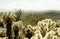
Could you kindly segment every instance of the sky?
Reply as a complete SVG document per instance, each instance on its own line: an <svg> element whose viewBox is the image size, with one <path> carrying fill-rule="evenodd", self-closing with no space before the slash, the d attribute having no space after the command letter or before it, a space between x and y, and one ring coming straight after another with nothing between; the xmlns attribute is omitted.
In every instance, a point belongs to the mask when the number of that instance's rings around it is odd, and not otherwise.
<svg viewBox="0 0 60 39"><path fill-rule="evenodd" d="M0 9L7 9L7 10L12 9L16 9L29 10L40 10L38 11L43 10L60 10L60 0L0 0Z"/></svg>

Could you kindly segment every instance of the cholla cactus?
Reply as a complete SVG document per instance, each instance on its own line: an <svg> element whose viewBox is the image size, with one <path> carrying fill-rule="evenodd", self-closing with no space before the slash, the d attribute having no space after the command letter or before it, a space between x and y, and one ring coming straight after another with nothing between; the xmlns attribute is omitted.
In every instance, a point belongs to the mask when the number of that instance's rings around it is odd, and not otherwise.
<svg viewBox="0 0 60 39"><path fill-rule="evenodd" d="M40 30L42 37L45 37L47 33L54 29L56 25L56 22L51 20L52 19L46 19L38 22L38 26L40 27Z"/></svg>
<svg viewBox="0 0 60 39"><path fill-rule="evenodd" d="M8 37L0 37L0 39L8 39Z"/></svg>
<svg viewBox="0 0 60 39"><path fill-rule="evenodd" d="M33 35L31 39L42 39L42 35L39 33L41 33L40 30L37 30L33 33L35 33L34 36Z"/></svg>
<svg viewBox="0 0 60 39"><path fill-rule="evenodd" d="M12 33L16 34L15 33L17 34L15 35L18 35L14 37L17 37L18 36L20 39L24 37L23 36L24 31L23 33L24 29L23 22L21 21L17 21L19 22L13 22L12 27ZM16 31L17 31L18 32L16 32Z"/></svg>
<svg viewBox="0 0 60 39"><path fill-rule="evenodd" d="M13 22L12 25L13 30L15 27L18 27L20 31L21 30L25 27L24 26L22 21L17 21L19 22Z"/></svg>
<svg viewBox="0 0 60 39"><path fill-rule="evenodd" d="M0 37L6 37L7 36L6 31L8 31L4 28L0 28Z"/></svg>
<svg viewBox="0 0 60 39"><path fill-rule="evenodd" d="M28 29L34 30L33 29L32 25L28 25L27 28Z"/></svg>
<svg viewBox="0 0 60 39"><path fill-rule="evenodd" d="M12 35L11 30L11 26L14 21L15 21L15 17L17 17L15 15L9 12L5 12L7 13L4 13L2 19L3 17L3 21L5 25L6 23L7 33L8 39L12 39L11 36Z"/></svg>
<svg viewBox="0 0 60 39"><path fill-rule="evenodd" d="M51 20L52 19L46 19L38 22L38 26L43 27L45 30L47 27L47 31L49 31L55 27L56 26L56 22Z"/></svg>
<svg viewBox="0 0 60 39"><path fill-rule="evenodd" d="M56 23L57 24L56 27L59 28L60 26L60 20L57 20Z"/></svg>
<svg viewBox="0 0 60 39"><path fill-rule="evenodd" d="M57 33L58 31L58 35L60 35L60 28L58 28Z"/></svg>
<svg viewBox="0 0 60 39"><path fill-rule="evenodd" d="M0 27L4 27L3 20L4 19L0 19Z"/></svg>
<svg viewBox="0 0 60 39"><path fill-rule="evenodd" d="M26 30L25 33L26 31L25 37L29 39L31 39L31 38L34 34L33 27L30 25L28 25Z"/></svg>
<svg viewBox="0 0 60 39"><path fill-rule="evenodd" d="M34 26L34 27L30 25L27 26L27 30L29 30L29 32L33 32L35 34L33 35L28 39L53 39L53 36L57 34L57 30L55 29L56 27L56 22L51 20L52 19L46 19L38 22L38 26Z"/></svg>
<svg viewBox="0 0 60 39"><path fill-rule="evenodd" d="M52 39L58 39L58 37L57 36L53 36Z"/></svg>
<svg viewBox="0 0 60 39"><path fill-rule="evenodd" d="M9 19L11 21L16 21L15 17L16 19L16 15L10 12L5 12L3 15L3 21L5 22Z"/></svg>
<svg viewBox="0 0 60 39"><path fill-rule="evenodd" d="M1 27L0 30L0 36L3 35L1 36L5 35L6 37L6 31L7 33L8 39L12 39L10 37L12 36L13 39L58 39L57 36L57 35L60 36L60 27L59 23L54 21L51 19L46 19L38 22L38 25L35 26L29 25L26 27L25 28L22 21L17 21L16 23L16 18L15 20L16 15L14 15L9 12L8 13L4 13L3 17L4 18L0 19L0 23L2 23L3 25L0 24L2 26L6 25L5 26L8 28L6 29ZM58 24L59 27L57 27Z"/></svg>

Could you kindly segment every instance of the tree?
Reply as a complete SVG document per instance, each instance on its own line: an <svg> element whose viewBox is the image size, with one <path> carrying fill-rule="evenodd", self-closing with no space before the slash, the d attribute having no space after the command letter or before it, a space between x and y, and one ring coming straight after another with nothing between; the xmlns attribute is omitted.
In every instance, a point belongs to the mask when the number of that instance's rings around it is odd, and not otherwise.
<svg viewBox="0 0 60 39"><path fill-rule="evenodd" d="M15 13L17 17L16 16L16 21L21 20L21 15L22 13L21 8L19 11L18 9Z"/></svg>

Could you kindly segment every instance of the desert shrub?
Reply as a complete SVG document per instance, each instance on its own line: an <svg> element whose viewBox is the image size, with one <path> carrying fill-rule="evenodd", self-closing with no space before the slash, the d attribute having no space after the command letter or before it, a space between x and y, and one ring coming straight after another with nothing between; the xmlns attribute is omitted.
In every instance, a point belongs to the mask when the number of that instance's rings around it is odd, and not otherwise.
<svg viewBox="0 0 60 39"><path fill-rule="evenodd" d="M2 19L0 19L0 25L1 27L0 27L0 36L6 36L6 33L9 33L7 35L9 39L9 35L11 36L11 38L14 38L14 39L59 39L57 38L58 35L60 37L60 26L58 22L54 21L51 19L40 20L40 21L38 21L38 23L36 22L36 23L34 23L37 26L33 26L33 25L27 25L27 26L23 25L23 21L16 21L16 19L15 19L16 15L9 12L3 14ZM34 19L33 19L35 15L33 16L32 21L34 21ZM5 26L5 27L2 27L2 26ZM33 23L31 22L33 24ZM37 23L37 25L36 24ZM37 18L37 17L36 17ZM17 34L16 34L17 33ZM10 35L11 34L11 35Z"/></svg>

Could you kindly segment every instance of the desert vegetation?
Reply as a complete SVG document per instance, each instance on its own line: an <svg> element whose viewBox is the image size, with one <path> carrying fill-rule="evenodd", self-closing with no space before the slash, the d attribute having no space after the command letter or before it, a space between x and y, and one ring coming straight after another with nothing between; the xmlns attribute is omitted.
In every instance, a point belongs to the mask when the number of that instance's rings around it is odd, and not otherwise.
<svg viewBox="0 0 60 39"><path fill-rule="evenodd" d="M46 14L45 16L45 12L44 14L39 14L38 12L37 16L35 13L31 14L33 13L29 13L27 16L23 15L22 16L23 12L20 10L13 13L14 12L1 12L0 15L1 13L0 22L0 36L1 38L0 39L59 39L60 37L60 20L58 20L60 19L56 20L49 18ZM25 18L23 17L25 16ZM52 12L51 11L51 13L52 13Z"/></svg>

